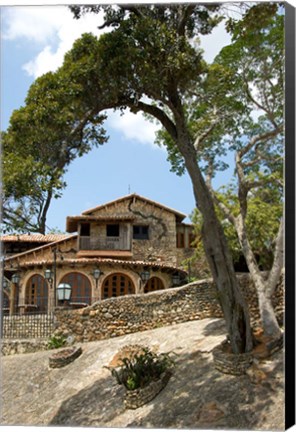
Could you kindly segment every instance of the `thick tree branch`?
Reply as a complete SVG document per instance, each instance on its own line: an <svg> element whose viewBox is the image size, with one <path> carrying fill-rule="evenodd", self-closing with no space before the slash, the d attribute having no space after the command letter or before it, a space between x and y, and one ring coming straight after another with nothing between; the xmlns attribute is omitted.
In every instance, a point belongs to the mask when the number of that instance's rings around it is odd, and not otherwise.
<svg viewBox="0 0 296 432"><path fill-rule="evenodd" d="M45 234L46 226L46 219L47 213L49 209L51 202L53 194L53 188L50 188L47 192L46 197L44 201L44 205L42 206L42 210L38 218L39 225L41 228L41 233Z"/></svg>
<svg viewBox="0 0 296 432"><path fill-rule="evenodd" d="M283 131L283 123L276 128L272 130L262 134L255 135L249 142L249 143L244 146L238 153L238 154L241 159L259 142L261 142L269 140L269 139L274 137Z"/></svg>
<svg viewBox="0 0 296 432"><path fill-rule="evenodd" d="M101 108L100 108L96 107L87 111L83 118L79 120L69 133L66 138L62 141L60 149L60 153L61 157L59 158L57 168L60 169L64 169L65 164L68 158L69 153L73 150L74 146L70 146L72 140L77 134L82 133L84 128L90 119L99 112L100 112ZM108 109L106 108L102 108L103 109Z"/></svg>
<svg viewBox="0 0 296 432"><path fill-rule="evenodd" d="M244 80L246 89L246 93L249 98L254 104L255 106L261 110L266 113L268 118L274 127L275 128L279 127L278 126L275 120L272 110L269 109L267 100L266 99L266 95L264 90L263 95L263 96L265 100L265 106L262 104L258 102L259 101L255 99L250 90L248 81L244 76Z"/></svg>
<svg viewBox="0 0 296 432"><path fill-rule="evenodd" d="M33 224L31 221L31 217L28 218L24 216L24 214L20 215L20 214L16 215L14 209L11 209L5 206L3 206L3 218L2 222L6 225L12 227L13 229L20 224L20 221L22 221L26 227L26 231L39 232L40 232L40 228L37 224Z"/></svg>
<svg viewBox="0 0 296 432"><path fill-rule="evenodd" d="M259 287L264 287L264 280L262 276L254 254L249 240L245 221L245 217L241 212L235 220L235 226L236 230L242 250L248 266L249 271L257 289L257 291Z"/></svg>
<svg viewBox="0 0 296 432"><path fill-rule="evenodd" d="M220 210L229 221L231 223L235 226L235 218L233 214L231 212L228 207L219 200L212 187L211 185L209 188L209 190L211 195L214 202Z"/></svg>
<svg viewBox="0 0 296 432"><path fill-rule="evenodd" d="M121 10L125 12L130 12L140 18L144 16L143 15L139 9L139 8L136 7L131 5L118 5ZM114 24L119 25L122 21L122 17L114 17L107 20L100 26L98 26L98 29L103 29L107 27L107 28L114 25Z"/></svg>
<svg viewBox="0 0 296 432"><path fill-rule="evenodd" d="M125 10L123 11L128 11L132 13L138 17L141 18L145 17L144 16L140 9L138 7L130 5L121 5L119 4L120 9Z"/></svg>
<svg viewBox="0 0 296 432"><path fill-rule="evenodd" d="M247 181L247 179L244 183L244 185L247 191L249 191L255 188L268 185L269 183L273 183L274 181L274 179L273 179L265 178L267 179L263 179L255 181Z"/></svg>
<svg viewBox="0 0 296 432"><path fill-rule="evenodd" d="M190 4L186 6L180 6L182 14L181 12L180 17L180 19L178 23L177 29L177 33L182 36L185 35L185 30L187 21L195 7L195 5L194 4Z"/></svg>
<svg viewBox="0 0 296 432"><path fill-rule="evenodd" d="M241 162L241 165L245 168L251 167L257 164L261 163L262 159L260 156L259 157L254 159L247 162Z"/></svg>
<svg viewBox="0 0 296 432"><path fill-rule="evenodd" d="M282 217L278 232L274 252L274 258L272 268L269 275L266 285L266 294L270 299L277 285L283 268L284 262L284 222Z"/></svg>
<svg viewBox="0 0 296 432"><path fill-rule="evenodd" d="M212 121L210 125L201 135L197 136L193 144L196 151L197 152L199 151L200 147L208 136L209 136L216 126L221 122L221 118L219 117L218 117Z"/></svg>
<svg viewBox="0 0 296 432"><path fill-rule="evenodd" d="M212 187L212 181L214 173L213 159L209 157L204 157L204 158L208 163L208 168L206 173L206 177L205 181L208 188L211 189Z"/></svg>
<svg viewBox="0 0 296 432"><path fill-rule="evenodd" d="M174 140L175 141L177 141L178 137L177 132L175 125L163 110L153 105L151 105L141 101L139 101L136 106L133 103L127 104L132 112L135 113L142 111L155 117L163 126Z"/></svg>

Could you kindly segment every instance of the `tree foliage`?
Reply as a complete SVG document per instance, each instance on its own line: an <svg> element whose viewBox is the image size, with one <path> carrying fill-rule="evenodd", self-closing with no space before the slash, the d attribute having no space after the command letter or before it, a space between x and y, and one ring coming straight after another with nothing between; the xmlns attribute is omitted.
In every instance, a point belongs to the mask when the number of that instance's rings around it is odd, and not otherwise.
<svg viewBox="0 0 296 432"><path fill-rule="evenodd" d="M248 211L246 219L246 225L249 236L250 243L260 269L266 271L271 269L273 261L275 243L279 228L283 210L282 197L278 189L274 188L267 189L253 192L248 199ZM217 212L222 224L233 258L235 264L239 265L243 256L242 250L235 227L228 220L223 212L217 208ZM240 212L240 209L236 190L236 186L233 182L231 185L222 187L216 192L219 201L225 205L236 218ZM202 223L202 219L199 213L195 211L192 216L192 220L195 226L195 230L196 238L195 242L196 250L196 260L202 260L204 253L201 236L200 235Z"/></svg>
<svg viewBox="0 0 296 432"><path fill-rule="evenodd" d="M37 79L30 88L25 101L25 106L13 112L7 132L2 133L3 167L2 212L3 231L28 231L45 233L46 227L46 216L52 199L60 197L65 186L63 178L68 166L75 158L83 155L99 144L103 144L106 140L105 132L102 127L104 116L92 110L86 110L85 101L90 93L85 87L83 81L83 71L75 69L75 63L71 70L67 71L61 68L55 73L50 72ZM80 75L80 82L71 79L75 73Z"/></svg>

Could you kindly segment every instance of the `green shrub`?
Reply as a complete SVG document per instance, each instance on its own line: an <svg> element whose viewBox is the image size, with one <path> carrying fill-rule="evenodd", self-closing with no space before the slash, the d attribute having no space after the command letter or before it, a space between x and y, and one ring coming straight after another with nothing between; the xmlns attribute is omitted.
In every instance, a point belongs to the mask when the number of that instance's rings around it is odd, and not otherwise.
<svg viewBox="0 0 296 432"><path fill-rule="evenodd" d="M119 369L107 367L120 385L124 385L126 389L133 390L147 386L151 382L159 379L162 374L174 366L174 362L169 353L163 353L158 355L145 346L138 353L134 353L128 357L121 358L122 365Z"/></svg>
<svg viewBox="0 0 296 432"><path fill-rule="evenodd" d="M52 349L59 348L65 345L66 341L66 338L62 336L58 336L52 335L54 336L51 336L48 342L48 349Z"/></svg>

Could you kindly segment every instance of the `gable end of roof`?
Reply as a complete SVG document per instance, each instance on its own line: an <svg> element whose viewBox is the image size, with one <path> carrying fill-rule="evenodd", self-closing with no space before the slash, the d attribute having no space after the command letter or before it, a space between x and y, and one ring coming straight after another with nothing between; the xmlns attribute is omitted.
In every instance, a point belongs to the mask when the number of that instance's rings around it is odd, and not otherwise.
<svg viewBox="0 0 296 432"><path fill-rule="evenodd" d="M136 200L140 200L154 206L165 210L178 216L182 221L185 217L186 219L186 214L180 212L164 205L152 200L134 193L133 194L127 195L117 199L95 207L87 210L82 213L82 215L90 215L94 213L95 212L102 210L115 204L121 202L133 199Z"/></svg>

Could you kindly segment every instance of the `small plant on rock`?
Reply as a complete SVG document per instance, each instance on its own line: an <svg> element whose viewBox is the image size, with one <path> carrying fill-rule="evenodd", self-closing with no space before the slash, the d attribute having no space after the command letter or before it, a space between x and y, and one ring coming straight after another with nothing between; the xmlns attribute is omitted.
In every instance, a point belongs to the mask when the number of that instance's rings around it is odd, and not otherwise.
<svg viewBox="0 0 296 432"><path fill-rule="evenodd" d="M118 384L123 385L128 390L134 390L145 387L153 381L158 380L164 372L169 372L174 365L174 362L169 353L156 354L146 347L142 347L140 351L128 357L121 358L121 366L118 368L106 367L116 379Z"/></svg>
<svg viewBox="0 0 296 432"><path fill-rule="evenodd" d="M65 345L66 343L66 338L63 336L56 335L52 335L49 340L48 343L48 349L54 349L59 348Z"/></svg>

